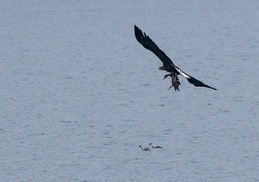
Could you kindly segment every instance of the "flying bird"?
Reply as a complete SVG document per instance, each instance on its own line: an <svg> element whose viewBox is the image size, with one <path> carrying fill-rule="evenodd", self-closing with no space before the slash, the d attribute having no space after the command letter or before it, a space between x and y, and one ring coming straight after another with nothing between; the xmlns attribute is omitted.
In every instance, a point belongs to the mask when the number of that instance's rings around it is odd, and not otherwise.
<svg viewBox="0 0 259 182"><path fill-rule="evenodd" d="M144 47L152 52L162 61L163 64L160 68L159 66L159 70L164 70L170 73L164 76L164 79L170 76L172 80L172 84L169 88L168 90L172 87L174 87L175 91L180 91L179 89L179 85L181 84L178 77L179 74L186 78L189 82L190 83L197 87L204 87L209 88L214 90L218 90L217 89L207 85L193 77L184 72L172 62L170 58L155 44L149 36L144 33L146 32L144 32L135 25L134 26L135 36L138 42Z"/></svg>

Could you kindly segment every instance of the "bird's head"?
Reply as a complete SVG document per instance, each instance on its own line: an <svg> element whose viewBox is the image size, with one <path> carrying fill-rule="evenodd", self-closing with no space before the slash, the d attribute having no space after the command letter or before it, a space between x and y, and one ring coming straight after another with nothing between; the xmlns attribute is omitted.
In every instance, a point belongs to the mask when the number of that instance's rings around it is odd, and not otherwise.
<svg viewBox="0 0 259 182"><path fill-rule="evenodd" d="M153 143L149 143L150 147L152 144Z"/></svg>
<svg viewBox="0 0 259 182"><path fill-rule="evenodd" d="M162 66L157 69L159 70L165 70L164 66Z"/></svg>

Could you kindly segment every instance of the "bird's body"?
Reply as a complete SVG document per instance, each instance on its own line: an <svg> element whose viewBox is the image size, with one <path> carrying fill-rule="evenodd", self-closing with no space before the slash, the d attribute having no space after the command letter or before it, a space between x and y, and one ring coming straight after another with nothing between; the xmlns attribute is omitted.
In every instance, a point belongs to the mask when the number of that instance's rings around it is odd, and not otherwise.
<svg viewBox="0 0 259 182"><path fill-rule="evenodd" d="M143 32L135 25L134 28L136 40L141 44L147 49L151 51L162 61L163 64L160 68L159 66L159 70L164 70L170 73L164 76L164 79L170 76L172 80L172 86L169 87L169 89L173 86L176 92L176 90L180 91L179 88L180 83L178 77L179 74L186 78L190 83L197 87L206 87L214 90L218 90L214 88L207 85L191 76L184 72L178 67L174 65L174 64L168 56L151 40L150 37Z"/></svg>
<svg viewBox="0 0 259 182"><path fill-rule="evenodd" d="M139 147L140 149L141 147L142 151L151 151L151 149L152 148L148 147L143 148L140 144Z"/></svg>
<svg viewBox="0 0 259 182"><path fill-rule="evenodd" d="M153 148L151 149L155 149L162 148L161 146L153 146L151 142L149 145Z"/></svg>

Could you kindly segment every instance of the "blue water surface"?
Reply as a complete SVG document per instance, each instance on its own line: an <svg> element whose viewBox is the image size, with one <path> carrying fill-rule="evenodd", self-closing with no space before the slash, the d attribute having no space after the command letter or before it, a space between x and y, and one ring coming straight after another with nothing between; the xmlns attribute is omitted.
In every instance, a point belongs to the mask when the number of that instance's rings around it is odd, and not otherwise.
<svg viewBox="0 0 259 182"><path fill-rule="evenodd" d="M84 0L74 1L5 1L1 3L0 32L0 109L0 181L10 182L47 181L45 182L62 181L96 182L105 181L181 181L222 181L226 182L247 181L259 181L259 121L258 109L259 99L258 73L259 43L259 5L257 0L241 1L213 1L197 0L189 2L177 1L120 1L116 0L106 1ZM133 28L135 24L148 34L157 45L183 70L194 77L218 89L217 91L192 86L184 77L179 77L181 82L180 91L167 90L171 83L170 79L162 80L165 73L157 69L163 64L154 54L141 46L135 39ZM145 147L151 142L164 148L145 152L138 148L140 144Z"/></svg>

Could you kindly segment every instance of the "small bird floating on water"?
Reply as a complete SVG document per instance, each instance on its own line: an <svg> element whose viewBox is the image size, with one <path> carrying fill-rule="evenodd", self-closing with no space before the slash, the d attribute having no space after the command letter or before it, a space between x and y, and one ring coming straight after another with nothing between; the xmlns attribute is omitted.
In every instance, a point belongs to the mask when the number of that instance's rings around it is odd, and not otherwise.
<svg viewBox="0 0 259 182"><path fill-rule="evenodd" d="M149 147L143 148L140 144L139 147L140 149L141 147L142 151L151 151L151 148Z"/></svg>
<svg viewBox="0 0 259 182"><path fill-rule="evenodd" d="M155 146L155 147L151 144L153 143L148 144L153 148L151 149L156 148L154 149L163 148L160 146Z"/></svg>
<svg viewBox="0 0 259 182"><path fill-rule="evenodd" d="M170 58L155 44L149 36L144 33L146 32L142 32L142 30L135 25L134 24L134 28L135 36L137 40L142 46L151 51L163 62L163 66L159 67L159 70L164 70L170 73L164 76L164 79L170 76L172 80L172 84L169 88L168 90L172 87L174 87L175 91L180 91L179 88L180 83L178 77L179 74L186 78L189 82L190 83L197 87L204 87L209 88L214 90L218 90L217 89L207 85L184 72L172 62Z"/></svg>

